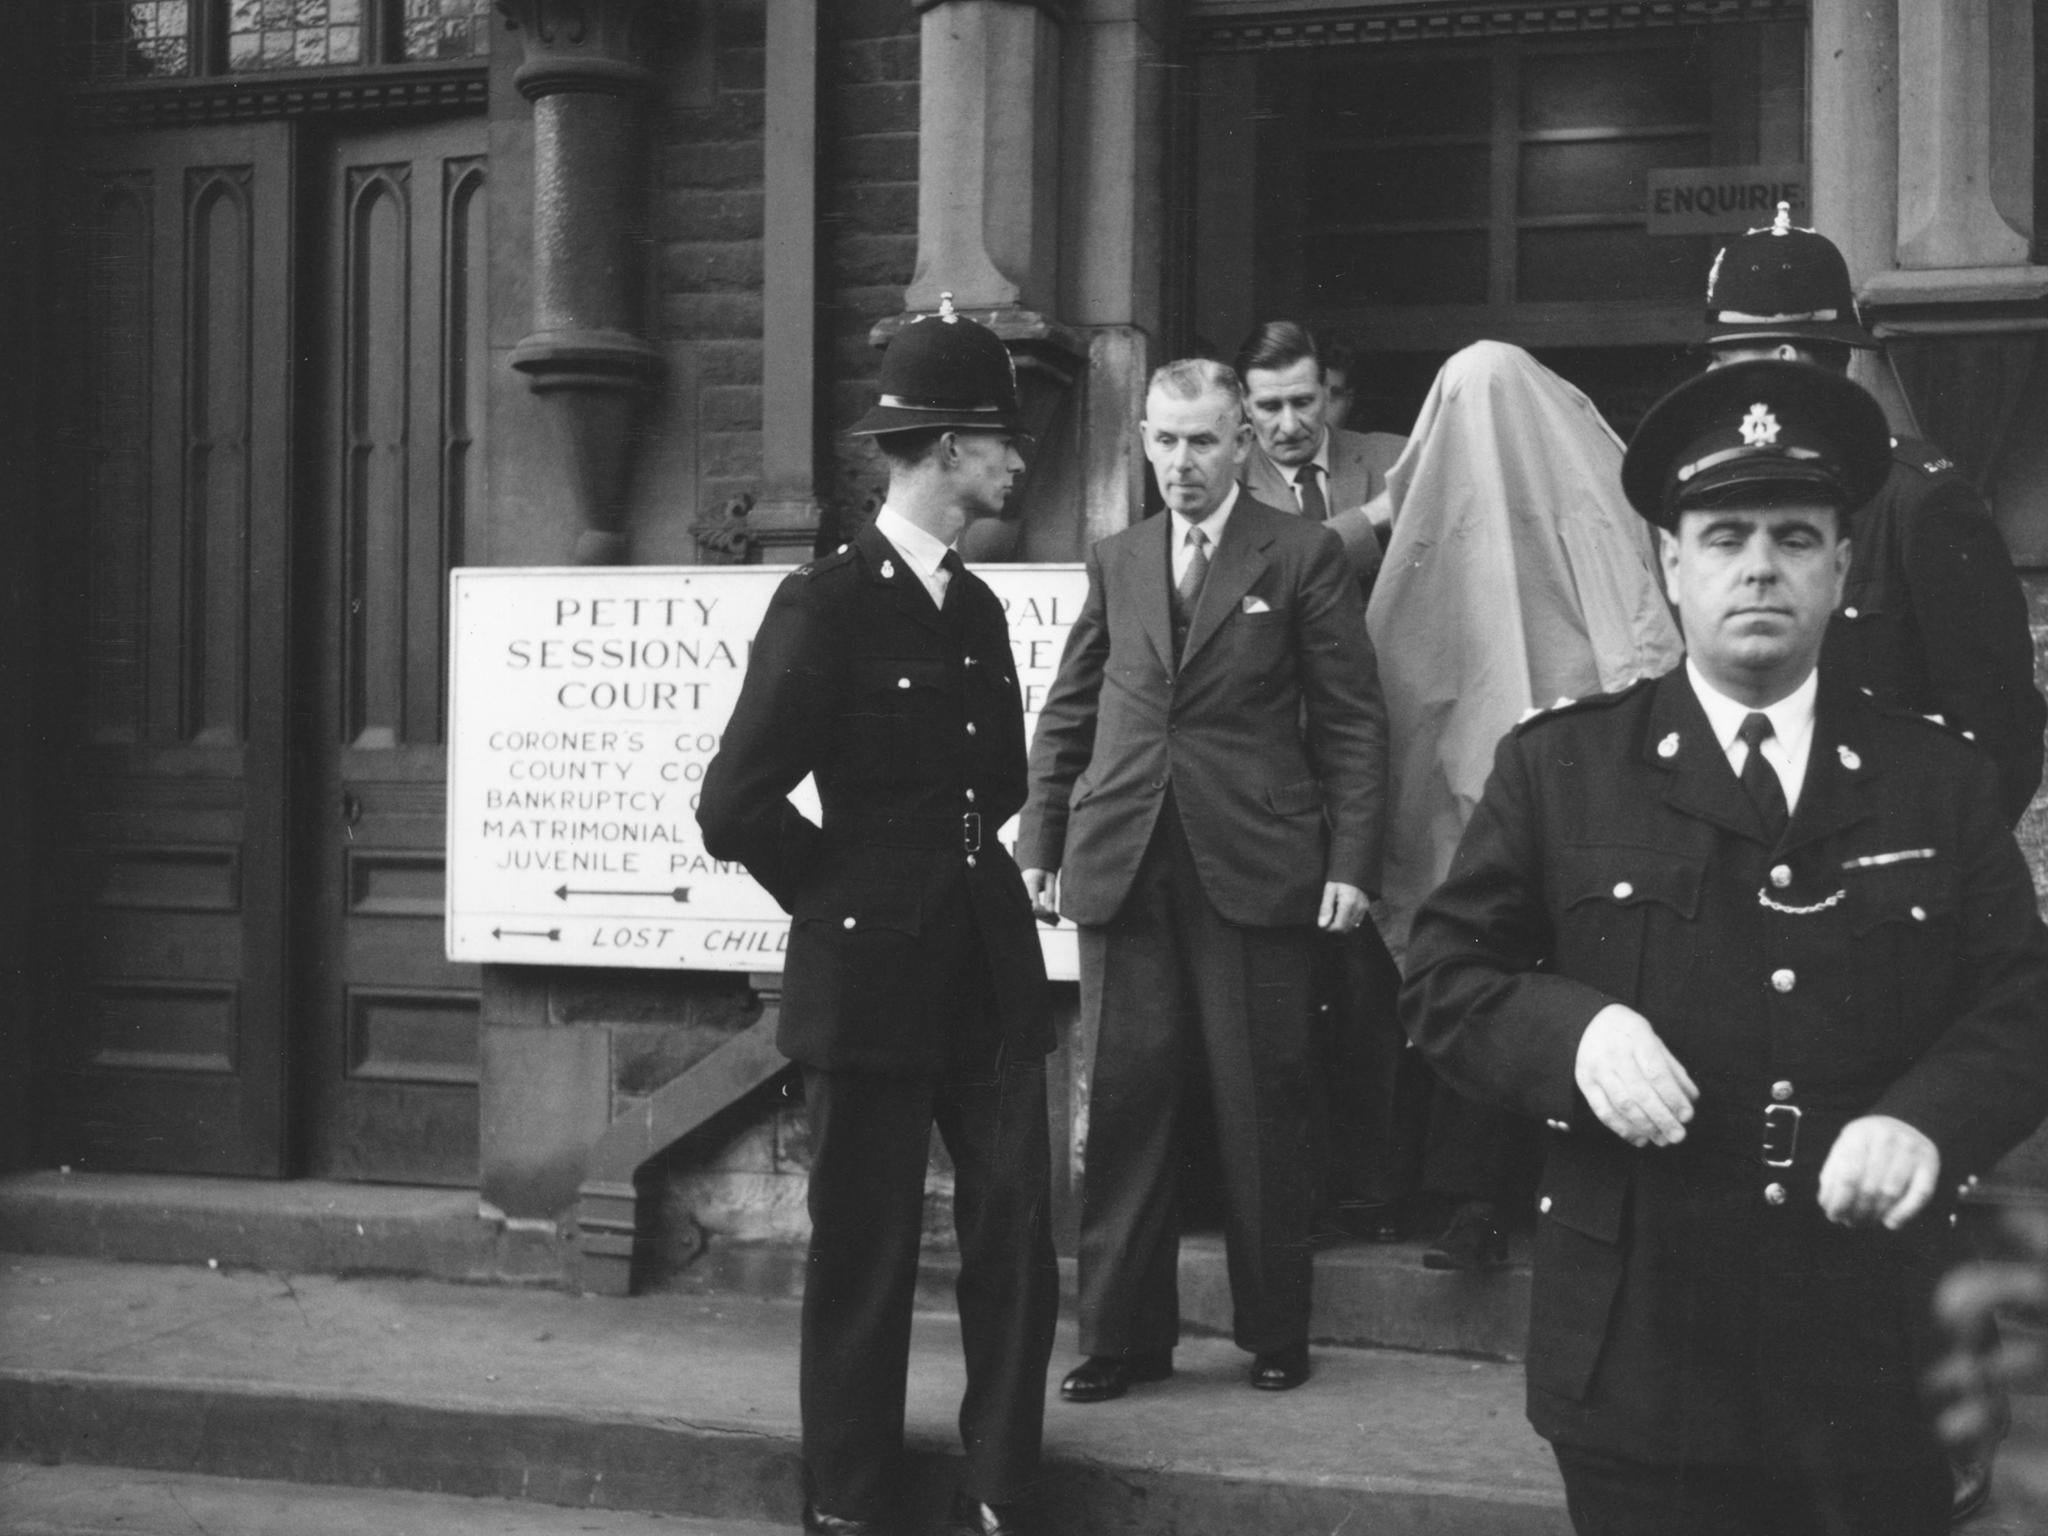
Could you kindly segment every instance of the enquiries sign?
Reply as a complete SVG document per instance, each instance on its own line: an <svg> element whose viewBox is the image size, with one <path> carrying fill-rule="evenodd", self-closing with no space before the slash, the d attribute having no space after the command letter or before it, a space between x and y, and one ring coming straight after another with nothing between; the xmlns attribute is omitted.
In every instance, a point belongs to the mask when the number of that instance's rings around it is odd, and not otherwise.
<svg viewBox="0 0 2048 1536"><path fill-rule="evenodd" d="M446 948L450 959L481 962L768 971L781 967L789 919L740 866L707 855L694 817L699 788L740 691L754 635L786 567L464 568L453 573ZM979 569L1005 604L1031 729L1086 589L1081 565L1008 565ZM1072 929L1041 930L1054 975L1077 975ZM809 781L795 795L808 815L819 815ZM1014 847L1014 823L1001 834Z"/></svg>
<svg viewBox="0 0 2048 1536"><path fill-rule="evenodd" d="M1649 171L1646 204L1646 231L1651 235L1737 234L1772 223L1779 202L1790 203L1792 224L1803 228L1811 225L1807 167L1797 164L1770 166L1713 166Z"/></svg>

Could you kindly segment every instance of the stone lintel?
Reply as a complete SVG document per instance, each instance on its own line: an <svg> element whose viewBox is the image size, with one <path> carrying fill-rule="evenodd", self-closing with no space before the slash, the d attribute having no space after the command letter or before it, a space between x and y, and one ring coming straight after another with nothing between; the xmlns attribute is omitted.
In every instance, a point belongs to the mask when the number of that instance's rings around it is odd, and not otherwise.
<svg viewBox="0 0 2048 1536"><path fill-rule="evenodd" d="M1862 285L1857 298L1878 337L1984 334L1999 332L2048 330L2048 266L2005 266L1937 269L1902 269L1877 274Z"/></svg>

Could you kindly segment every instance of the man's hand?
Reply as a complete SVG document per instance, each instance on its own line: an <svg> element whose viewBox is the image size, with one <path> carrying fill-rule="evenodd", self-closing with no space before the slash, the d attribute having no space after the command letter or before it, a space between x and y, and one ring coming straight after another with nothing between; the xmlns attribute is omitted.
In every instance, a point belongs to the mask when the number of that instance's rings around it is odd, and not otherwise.
<svg viewBox="0 0 2048 1536"><path fill-rule="evenodd" d="M1610 1004L1597 1013L1582 1034L1575 1061L1575 1082L1602 1123L1633 1146L1669 1146L1683 1140L1699 1091L1687 1072L1663 1044L1645 1017L1624 1005Z"/></svg>
<svg viewBox="0 0 2048 1536"><path fill-rule="evenodd" d="M1332 881L1325 884L1317 926L1327 932L1348 932L1359 927L1366 917L1368 904L1365 894L1359 888L1340 882Z"/></svg>
<svg viewBox="0 0 2048 1536"><path fill-rule="evenodd" d="M1940 1171L1940 1154L1932 1140L1911 1125L1889 1116L1871 1115L1849 1122L1838 1135L1820 1172L1818 1202L1829 1220L1848 1227L1878 1221L1889 1230L1897 1230L1913 1219L1926 1205L1936 1189Z"/></svg>
<svg viewBox="0 0 2048 1536"><path fill-rule="evenodd" d="M1057 906L1058 894L1058 872L1039 869L1024 869L1022 873L1023 882L1033 913L1041 922L1055 924L1060 920Z"/></svg>

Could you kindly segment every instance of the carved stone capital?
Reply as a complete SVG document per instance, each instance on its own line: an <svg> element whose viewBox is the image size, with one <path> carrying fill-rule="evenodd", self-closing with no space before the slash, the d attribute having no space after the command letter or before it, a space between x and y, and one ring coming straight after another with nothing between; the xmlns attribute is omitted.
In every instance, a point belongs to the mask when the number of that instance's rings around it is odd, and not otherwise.
<svg viewBox="0 0 2048 1536"><path fill-rule="evenodd" d="M526 59L514 76L519 89L530 101L562 91L637 95L652 88L656 80L654 66L662 0L497 0L498 9L521 35Z"/></svg>

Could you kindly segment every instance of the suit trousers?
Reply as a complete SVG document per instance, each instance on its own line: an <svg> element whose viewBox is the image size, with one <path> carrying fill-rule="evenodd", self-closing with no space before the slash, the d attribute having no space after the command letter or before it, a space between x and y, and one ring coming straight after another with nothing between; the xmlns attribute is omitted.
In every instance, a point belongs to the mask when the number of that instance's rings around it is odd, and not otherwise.
<svg viewBox="0 0 2048 1536"><path fill-rule="evenodd" d="M1242 927L1222 919L1205 893L1170 793L1123 906L1111 923L1079 929L1082 1028L1093 1046L1081 1184L1079 1311L1081 1350L1090 1356L1171 1350L1178 1337L1178 1113L1183 1084L1198 1078L1208 1086L1218 1146L1236 1343L1255 1353L1301 1344L1307 1340L1312 1272L1308 1235L1316 1177L1311 1165L1310 1002L1317 931L1310 927Z"/></svg>
<svg viewBox="0 0 2048 1536"><path fill-rule="evenodd" d="M1552 1443L1566 1487L1568 1508L1577 1536L1939 1536L1948 1529L1952 1476L1944 1457L1831 1468L1814 1475L1776 1467L1649 1464L1561 1443Z"/></svg>
<svg viewBox="0 0 2048 1536"><path fill-rule="evenodd" d="M961 1257L956 1292L967 1378L958 1423L966 1458L961 1487L972 1498L996 1504L1021 1500L1038 1472L1047 1370L1055 1328L1059 1284L1049 1220L1049 1139L1044 1059L1015 1060L993 1045L976 1064L956 1065L940 1080L805 1069L812 1160L808 1203L812 1224L803 1304L800 1382L803 1451L811 1498L819 1509L848 1518L884 1519L901 1475L906 1377L931 1130L936 1125L955 1167L954 1216Z"/></svg>

